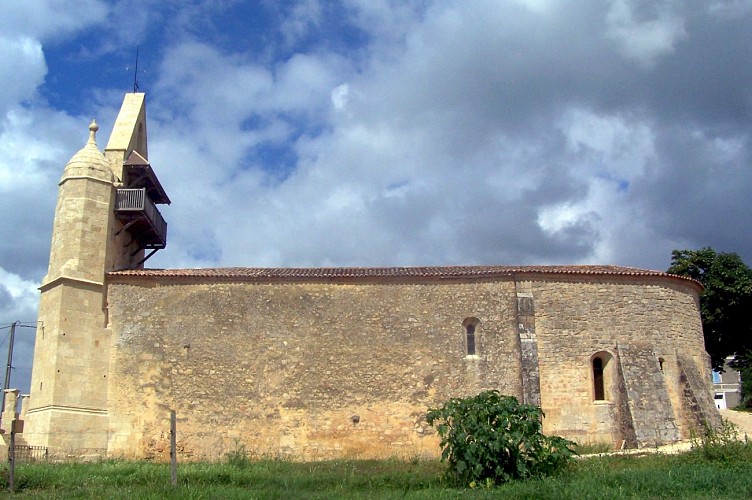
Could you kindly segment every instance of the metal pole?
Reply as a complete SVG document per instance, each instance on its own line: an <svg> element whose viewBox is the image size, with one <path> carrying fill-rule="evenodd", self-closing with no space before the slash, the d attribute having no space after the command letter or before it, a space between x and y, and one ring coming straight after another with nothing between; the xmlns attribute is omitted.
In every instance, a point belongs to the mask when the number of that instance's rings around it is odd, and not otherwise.
<svg viewBox="0 0 752 500"><path fill-rule="evenodd" d="M5 376L3 388L2 401L2 407L0 408L0 412L3 412L5 410L5 406L6 390L9 389L11 375L13 351L15 330L16 326L19 322L17 321L11 324L9 342L7 363Z"/></svg>

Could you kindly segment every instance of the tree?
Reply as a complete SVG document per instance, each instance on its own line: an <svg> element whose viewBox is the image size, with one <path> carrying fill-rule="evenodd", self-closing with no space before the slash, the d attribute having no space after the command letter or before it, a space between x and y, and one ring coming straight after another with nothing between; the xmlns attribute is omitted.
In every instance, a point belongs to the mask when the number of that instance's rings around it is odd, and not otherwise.
<svg viewBox="0 0 752 500"><path fill-rule="evenodd" d="M702 283L704 290L699 296L706 351L710 354L713 368L718 371L722 370L725 358L732 355L737 357L738 368L745 368L748 361L752 361L752 305L752 271L736 253L718 253L709 247L698 250L673 250L672 255L672 262L667 272L690 277Z"/></svg>
<svg viewBox="0 0 752 500"><path fill-rule="evenodd" d="M749 350L744 353L736 355L735 359L731 364L732 367L740 372L741 380L741 386L740 390L741 394L741 400L738 407L752 409L752 350Z"/></svg>
<svg viewBox="0 0 752 500"><path fill-rule="evenodd" d="M536 406L519 403L515 397L501 395L495 390L488 390L473 397L449 399L440 409L429 409L426 418L430 426L435 424L441 440L442 458L448 465L447 476L453 483L463 486L473 486L480 483L497 484L514 479L547 475L555 472L574 458L573 442L557 436L546 436L541 431L542 410Z"/></svg>

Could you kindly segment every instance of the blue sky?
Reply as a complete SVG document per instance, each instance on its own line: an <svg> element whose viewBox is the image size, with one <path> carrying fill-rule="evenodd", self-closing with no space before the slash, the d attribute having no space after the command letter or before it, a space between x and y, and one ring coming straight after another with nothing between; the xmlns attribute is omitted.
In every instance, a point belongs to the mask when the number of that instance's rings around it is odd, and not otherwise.
<svg viewBox="0 0 752 500"><path fill-rule="evenodd" d="M752 0L427 0L175 1L29 0L5 3L0 21L0 314L0 325L35 319L39 282L46 271L57 182L68 159L85 144L91 117L100 122L99 147L104 147L124 93L132 90L136 47L140 47L138 81L147 98L149 159L174 203L162 211L169 224L169 245L147 263L155 267L519 264L599 263L666 269L672 249L708 246L738 253L751 263L752 144ZM17 384L26 389L33 340L25 330L18 341Z"/></svg>

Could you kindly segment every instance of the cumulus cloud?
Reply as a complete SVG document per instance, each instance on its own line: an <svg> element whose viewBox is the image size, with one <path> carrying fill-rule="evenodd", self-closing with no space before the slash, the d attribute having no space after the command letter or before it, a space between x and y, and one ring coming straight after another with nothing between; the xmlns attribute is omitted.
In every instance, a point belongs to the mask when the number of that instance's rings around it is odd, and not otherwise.
<svg viewBox="0 0 752 500"><path fill-rule="evenodd" d="M40 41L59 41L88 26L103 22L106 18L108 10L105 2L98 0L26 0L12 5L6 5L0 18L0 31L7 37L11 38L32 37Z"/></svg>
<svg viewBox="0 0 752 500"><path fill-rule="evenodd" d="M0 85L3 89L0 99L0 116L5 115L11 108L34 97L37 88L42 82L47 70L40 41L26 36L21 36L14 38L0 35L0 59L4 62L0 70Z"/></svg>
<svg viewBox="0 0 752 500"><path fill-rule="evenodd" d="M633 59L644 65L649 66L655 64L657 59L674 51L676 43L686 36L685 23L683 18L676 8L683 4L672 0L659 2L635 0L612 0L607 18L607 36L616 42L621 53L628 58Z"/></svg>
<svg viewBox="0 0 752 500"><path fill-rule="evenodd" d="M293 46L321 24L323 8L319 0L304 0L296 3L293 3L288 14L282 18L280 30L284 37L287 46Z"/></svg>
<svg viewBox="0 0 752 500"><path fill-rule="evenodd" d="M65 88L66 77L48 54L87 54L107 72L115 54L145 38L151 45L148 80L149 158L174 203L162 210L169 224L169 245L147 264L166 267L220 266L610 263L664 269L673 248L710 246L739 253L752 263L752 245L744 224L750 217L751 106L749 48L752 44L750 1L530 0L427 1L359 0L242 3L205 0L178 4L141 0L133 2L88 2L91 11L77 19L61 13L58 30L47 10L25 25L21 20L51 3L27 2L0 21L14 26L2 30L0 81L6 90L0 98L0 267L23 281L37 282L45 271L57 181L67 159L84 144L91 112L100 121L102 147L125 89L89 73L76 76L93 88ZM57 97L67 91L78 107L68 110ZM121 21L133 3L131 26ZM5 292L7 302L24 302Z"/></svg>
<svg viewBox="0 0 752 500"><path fill-rule="evenodd" d="M57 189L57 184L66 161L85 144L89 132L80 125L81 118L75 119L63 113L42 109L28 110L21 107L8 112L3 121L0 136L0 211L3 215L3 222L0 226L0 265L25 277L40 279L46 270Z"/></svg>
<svg viewBox="0 0 752 500"><path fill-rule="evenodd" d="M331 98L332 104L336 110L340 111L346 108L349 96L350 89L348 83L343 83L332 90L331 94Z"/></svg>
<svg viewBox="0 0 752 500"><path fill-rule="evenodd" d="M651 184L667 190L659 174L673 151L660 147L669 117L699 113L687 80L672 89L664 79L663 61L702 59L695 51L677 3L599 2L486 2L481 7L452 2L404 3L350 1L344 4L352 22L368 35L368 57L352 65L327 52L297 53L271 65L239 53L222 53L208 46L180 45L167 53L160 84L174 94L190 116L185 126L201 132L193 136L196 142L179 154L188 177L166 173L178 195L196 188L186 180L205 179L199 194L205 204L175 213L178 235L173 240L178 252L187 244L201 264L266 265L378 265L440 263L616 262L662 268L673 246L695 241L684 233L659 231L639 190ZM282 165L265 163L263 155L271 148ZM273 183L268 174L277 168L286 172ZM640 73L622 63L625 58L641 65ZM670 206L661 208L670 217L680 217ZM177 151L177 138L163 151ZM156 262L169 262L166 251ZM740 138L721 138L738 144ZM688 131L680 121L676 130Z"/></svg>
<svg viewBox="0 0 752 500"><path fill-rule="evenodd" d="M746 16L752 9L752 0L715 0L707 3L707 9L708 13L727 19L731 19Z"/></svg>
<svg viewBox="0 0 752 500"><path fill-rule="evenodd" d="M8 271L0 267L0 294L3 300L0 300L0 317L11 317L26 323L35 321L38 298L37 284L31 281L23 279L18 275Z"/></svg>

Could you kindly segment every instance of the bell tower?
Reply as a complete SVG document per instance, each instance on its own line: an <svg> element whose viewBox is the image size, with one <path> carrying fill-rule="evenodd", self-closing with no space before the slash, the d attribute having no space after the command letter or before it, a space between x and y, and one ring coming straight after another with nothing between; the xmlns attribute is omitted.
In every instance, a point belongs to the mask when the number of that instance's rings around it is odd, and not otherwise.
<svg viewBox="0 0 752 500"><path fill-rule="evenodd" d="M73 156L64 169L59 185L48 271L40 286L39 322L33 364L30 402L24 436L29 444L47 446L52 454L64 453L102 455L106 452L108 436L107 394L110 351L110 333L107 327L106 298L106 272L141 267L146 259L166 245L166 224L155 204L170 202L147 160L145 94L126 94L105 153L98 149L96 141L97 123L91 122L87 144Z"/></svg>
<svg viewBox="0 0 752 500"><path fill-rule="evenodd" d="M114 246L109 253L108 270L118 270L142 267L143 263L157 251L166 247L167 238L167 224L155 205L162 204L169 204L170 200L150 165L148 158L145 99L145 93L128 93L125 97L104 153L106 159L119 182L115 195L114 214L116 221L111 241Z"/></svg>

